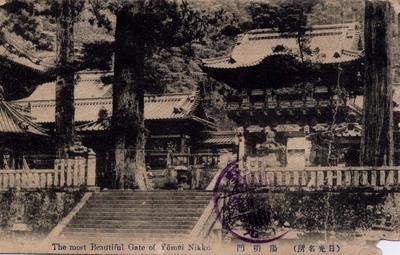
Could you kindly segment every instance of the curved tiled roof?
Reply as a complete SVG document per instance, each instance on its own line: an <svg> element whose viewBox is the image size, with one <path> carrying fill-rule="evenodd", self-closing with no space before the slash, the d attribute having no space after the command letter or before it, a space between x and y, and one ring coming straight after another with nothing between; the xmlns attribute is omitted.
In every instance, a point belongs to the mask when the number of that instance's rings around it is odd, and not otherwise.
<svg viewBox="0 0 400 255"><path fill-rule="evenodd" d="M97 120L100 110L105 110L109 113L113 112L112 111L112 98L96 98L90 99L75 99L75 122L85 122L95 120ZM15 103L25 107L31 118L35 123L55 123L55 100L48 100L46 101L22 101Z"/></svg>
<svg viewBox="0 0 400 255"><path fill-rule="evenodd" d="M104 77L109 77L112 73L100 72L83 72L76 75L76 85L74 91L74 95L75 99L82 99L103 98L112 96L112 84L104 84L101 79ZM46 83L40 85L35 89L31 95L25 98L16 101L54 101L56 96L55 88L56 82L52 82Z"/></svg>
<svg viewBox="0 0 400 255"><path fill-rule="evenodd" d="M97 131L101 131L109 129L111 125L109 118L106 118L108 119L92 121L78 126L76 127L76 131L80 132Z"/></svg>
<svg viewBox="0 0 400 255"><path fill-rule="evenodd" d="M112 85L103 83L100 78L109 75L105 73L95 73L80 73L74 90L75 102L75 122L95 122L99 119L99 112L105 109L110 117L112 113ZM194 114L199 105L200 101L199 96L197 92L172 94L154 95L145 95L144 101L145 105L144 110L144 115L146 120L181 119L192 119L209 126L215 125L210 121ZM55 90L56 82L41 84L29 97L12 102L25 109L35 123L51 123L55 122ZM101 125L97 127L92 123L91 130L102 129Z"/></svg>
<svg viewBox="0 0 400 255"><path fill-rule="evenodd" d="M212 132L208 134L207 138L206 138L200 142L203 144L222 145L235 145L236 141L236 136L234 131L229 131L231 130L227 131L222 131Z"/></svg>
<svg viewBox="0 0 400 255"><path fill-rule="evenodd" d="M101 79L103 77L109 76L109 73L99 72L83 72L76 75L77 82L74 90L75 104L75 122L85 122L95 120L97 120L99 111L105 109L108 113L112 113L112 91L112 84L104 84ZM15 104L22 106L35 123L51 123L55 122L55 102L56 92L55 90L56 82L50 82L39 85L30 96L13 102Z"/></svg>
<svg viewBox="0 0 400 255"><path fill-rule="evenodd" d="M55 67L55 56L53 53L52 55L47 52L33 52L28 46L21 43L21 39L19 39L14 35L9 33L4 29L0 43L0 57L17 64L38 72L45 72L50 69ZM0 15L0 19L3 17Z"/></svg>
<svg viewBox="0 0 400 255"><path fill-rule="evenodd" d="M177 94L155 95L146 95L144 101L145 106L144 111L145 120L157 120L180 119L192 119L207 126L214 127L214 123L208 120L199 117L193 114L199 103L199 98L197 93L189 93L185 94ZM84 120L89 122L77 127L77 131L100 131L108 129L110 126L110 119L102 120L97 119L100 109L92 110L85 109L86 112L91 112L91 117ZM112 100L109 98L109 109L105 108L110 115L112 112ZM80 105L76 103L76 107Z"/></svg>
<svg viewBox="0 0 400 255"><path fill-rule="evenodd" d="M144 114L146 120L169 119L181 119L194 117L196 116L191 116L197 104L197 98L195 94L180 94L178 95L167 95L155 97L153 96L146 96ZM75 121L80 122L97 121L100 110L106 110L110 116L112 113L112 98L75 98ZM55 100L25 101L13 102L25 107L30 114L33 122L40 123L51 123L55 122Z"/></svg>
<svg viewBox="0 0 400 255"><path fill-rule="evenodd" d="M299 53L297 39L293 36L280 33L270 29L257 29L248 32L241 36L236 45L229 56L203 60L203 64L205 68L214 69L231 69L255 66L259 64L268 57L278 55L291 55L299 58ZM347 24L325 25L314 26L307 34L309 40L308 47L315 53L305 57L312 61L324 64L349 62L361 58L361 52L358 48L360 43L360 36L359 25L355 23Z"/></svg>
<svg viewBox="0 0 400 255"><path fill-rule="evenodd" d="M187 94L177 94L155 95L146 95L144 100L145 106L144 111L145 119L166 119L170 118L172 119L187 118L195 109L198 105L199 99L196 93L191 93Z"/></svg>
<svg viewBox="0 0 400 255"><path fill-rule="evenodd" d="M30 134L36 135L47 136L46 131L38 125L32 122L29 118L22 114L12 105L8 103L0 96L0 133L5 134L19 135Z"/></svg>

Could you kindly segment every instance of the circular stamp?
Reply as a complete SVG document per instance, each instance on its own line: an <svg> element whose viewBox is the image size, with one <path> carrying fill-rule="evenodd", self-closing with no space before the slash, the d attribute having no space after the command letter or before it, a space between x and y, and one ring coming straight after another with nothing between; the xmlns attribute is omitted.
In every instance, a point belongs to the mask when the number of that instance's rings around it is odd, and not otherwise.
<svg viewBox="0 0 400 255"><path fill-rule="evenodd" d="M214 211L223 228L230 232L236 238L242 241L253 243L266 243L275 241L281 238L289 232L286 230L282 230L282 222L280 216L280 206L274 201L274 194L269 191L264 184L269 182L267 178L260 184L252 173L243 175L238 166L238 161L233 161L225 167L217 178L213 191Z"/></svg>

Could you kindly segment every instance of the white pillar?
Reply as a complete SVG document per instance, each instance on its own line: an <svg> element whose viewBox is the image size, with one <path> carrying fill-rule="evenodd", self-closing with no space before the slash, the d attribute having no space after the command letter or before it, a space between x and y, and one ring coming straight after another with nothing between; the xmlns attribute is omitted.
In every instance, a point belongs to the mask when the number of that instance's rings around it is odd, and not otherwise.
<svg viewBox="0 0 400 255"><path fill-rule="evenodd" d="M96 153L91 149L89 149L87 161L87 185L89 189L94 189L94 188L96 185Z"/></svg>

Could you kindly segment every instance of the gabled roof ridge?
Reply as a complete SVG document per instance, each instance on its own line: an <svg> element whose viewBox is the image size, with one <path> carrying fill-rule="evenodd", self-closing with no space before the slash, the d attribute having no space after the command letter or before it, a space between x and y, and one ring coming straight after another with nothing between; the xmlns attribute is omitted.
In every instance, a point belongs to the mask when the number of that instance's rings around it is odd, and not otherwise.
<svg viewBox="0 0 400 255"><path fill-rule="evenodd" d="M190 93L184 93L174 94L174 96L163 96L147 97L145 100L145 118L150 120L157 119L179 119L192 118L192 117L200 102L199 92L192 92ZM75 98L75 118L76 122L83 121L89 121L96 120L100 108L106 108L111 114L112 108L112 97L98 97L96 98ZM44 100L36 101L22 100L12 101L13 104L28 105L30 106L30 113L35 122L44 123L54 122L55 100Z"/></svg>
<svg viewBox="0 0 400 255"><path fill-rule="evenodd" d="M230 69L253 67L259 64L264 60L269 57L280 55L290 55L298 59L296 39L288 33L282 33L272 29L255 29L247 32L239 42L237 43L228 56L211 59L203 59L203 68L207 70ZM319 49L318 52L314 52L309 56L311 61L324 64L341 63L351 62L360 59L362 56L361 51L357 51L360 40L360 27L358 22L351 23L322 25L313 26L309 32L310 38L308 46L312 49ZM293 54L286 49L294 50ZM282 45L283 49L277 48Z"/></svg>

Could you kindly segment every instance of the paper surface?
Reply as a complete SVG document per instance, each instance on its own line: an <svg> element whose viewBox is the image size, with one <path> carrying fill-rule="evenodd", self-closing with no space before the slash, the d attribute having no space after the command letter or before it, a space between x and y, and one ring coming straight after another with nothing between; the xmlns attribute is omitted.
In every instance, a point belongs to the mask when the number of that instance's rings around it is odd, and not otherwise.
<svg viewBox="0 0 400 255"><path fill-rule="evenodd" d="M245 1L216 0L202 1L79 1L63 0L51 2L35 1L0 0L0 160L0 253L77 254L351 254L359 255L397 254L400 237L400 153L399 24L398 1L359 0Z"/></svg>

